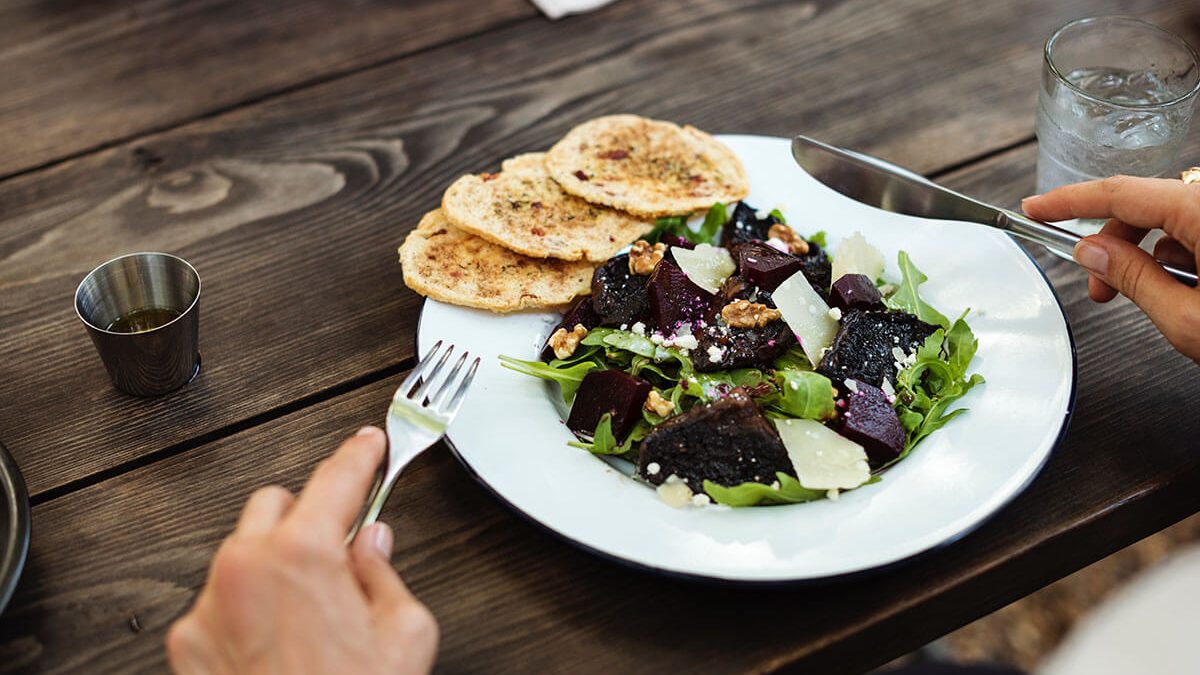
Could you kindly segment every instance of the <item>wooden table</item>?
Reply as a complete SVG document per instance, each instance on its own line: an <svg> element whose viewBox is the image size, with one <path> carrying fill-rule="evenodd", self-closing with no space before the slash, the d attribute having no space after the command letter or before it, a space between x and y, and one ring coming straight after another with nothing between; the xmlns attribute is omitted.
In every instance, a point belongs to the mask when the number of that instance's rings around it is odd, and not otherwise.
<svg viewBox="0 0 1200 675"><path fill-rule="evenodd" d="M571 125L601 113L628 111L693 123L709 131L788 135L800 131L896 161L979 197L1010 206L1034 188L1035 145L1032 129L1042 41L1056 26L1082 15L1118 11L1145 17L1200 43L1200 18L1192 0L808 1L625 0L593 14L550 23L523 0L196 2L129 1L0 4L0 400L0 436L24 470L35 505L32 549L21 587L0 623L0 671L133 672L163 670L164 629L191 603L212 553L250 491L272 481L297 489L316 462L359 425L380 420L390 393L411 364L420 298L403 288L394 249L455 176L495 168L503 157L547 147ZM1127 301L1097 306L1085 299L1084 276L1072 266L1035 251L1063 301L1078 340L1079 394L1071 430L1033 486L979 530L908 565L836 585L750 591L662 579L581 553L502 508L439 446L416 461L384 514L398 529L395 565L442 622L441 670L455 672L856 672L880 664L1197 511L1200 506L1200 418L1189 412L1200 395L1200 376ZM134 250L169 250L192 260L204 278L201 377L174 395L145 401L115 393L70 305L74 286L99 261ZM1181 165L1200 157L1200 134L1192 134Z"/></svg>

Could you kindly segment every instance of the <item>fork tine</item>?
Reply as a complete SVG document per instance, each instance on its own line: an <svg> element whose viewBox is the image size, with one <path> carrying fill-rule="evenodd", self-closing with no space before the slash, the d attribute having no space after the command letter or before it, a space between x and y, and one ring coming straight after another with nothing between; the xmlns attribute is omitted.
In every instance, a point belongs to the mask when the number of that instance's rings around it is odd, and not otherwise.
<svg viewBox="0 0 1200 675"><path fill-rule="evenodd" d="M444 341L438 340L434 345L417 364L403 382L398 390L398 394L407 396L416 384L423 373L434 360Z"/></svg>
<svg viewBox="0 0 1200 675"><path fill-rule="evenodd" d="M430 406L437 408L447 397L452 384L464 364L469 357L469 352L463 352L451 370L446 376L441 386L436 393L430 396Z"/></svg>
<svg viewBox="0 0 1200 675"><path fill-rule="evenodd" d="M454 351L454 345L449 345L446 350L438 360L436 364L430 372L424 377L424 381L418 390L409 398L421 405L437 376L451 355Z"/></svg>
<svg viewBox="0 0 1200 675"><path fill-rule="evenodd" d="M445 413L448 419L453 419L461 405L467 391L480 364L480 358L475 358L466 374L463 378L456 391L445 408Z"/></svg>

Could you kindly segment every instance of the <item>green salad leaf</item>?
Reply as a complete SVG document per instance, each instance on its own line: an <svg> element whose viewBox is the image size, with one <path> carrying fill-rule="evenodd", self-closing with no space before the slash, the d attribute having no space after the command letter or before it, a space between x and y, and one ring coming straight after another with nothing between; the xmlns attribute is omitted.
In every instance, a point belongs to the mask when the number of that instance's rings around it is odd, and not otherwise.
<svg viewBox="0 0 1200 675"><path fill-rule="evenodd" d="M751 388L769 382L768 378L762 371L752 368L742 368L725 371L698 373L693 373L688 377L684 378L683 387L684 394L706 401L714 400L728 394L731 389L738 387L746 387Z"/></svg>
<svg viewBox="0 0 1200 675"><path fill-rule="evenodd" d="M807 240L816 244L823 250L827 249L827 237L826 232L822 230L815 233L811 236L807 238Z"/></svg>
<svg viewBox="0 0 1200 675"><path fill-rule="evenodd" d="M665 236L672 236L681 237L695 244L705 243L714 245L718 245L722 228L728 219L727 206L723 203L718 202L713 204L707 212L704 220L697 230L689 226L687 216L670 216L657 218L654 228L642 238L653 244L661 241Z"/></svg>
<svg viewBox="0 0 1200 675"><path fill-rule="evenodd" d="M797 479L782 472L776 472L778 487L752 482L743 483L737 486L725 487L708 480L703 483L704 491L717 503L735 507L753 506L763 504L783 504L807 502L822 499L827 496L827 490L814 490L802 487Z"/></svg>
<svg viewBox="0 0 1200 675"><path fill-rule="evenodd" d="M779 208L774 208L769 213L770 217L777 219L780 223L785 224L787 223L786 218Z"/></svg>
<svg viewBox="0 0 1200 675"><path fill-rule="evenodd" d="M947 330L940 328L931 335L917 351L915 362L898 373L896 381L896 410L907 436L904 450L894 462L904 458L920 441L964 412L965 408L949 410L950 405L985 380L979 373L968 375L966 371L979 343L966 322L965 313Z"/></svg>
<svg viewBox="0 0 1200 675"><path fill-rule="evenodd" d="M612 413L605 413L599 421L593 436L593 440L589 443L577 441L571 441L567 445L587 450L593 454L610 455L622 455L631 451L634 442L641 439L636 437L633 431L623 444L618 442L612 432Z"/></svg>
<svg viewBox="0 0 1200 675"><path fill-rule="evenodd" d="M777 370L813 370L813 366L801 347L798 343L793 345L781 356L776 359L773 364L773 368Z"/></svg>
<svg viewBox="0 0 1200 675"><path fill-rule="evenodd" d="M802 370L778 370L775 374L775 380L779 391L765 402L767 407L788 417L821 421L831 419L835 412L835 404L834 393L831 381L825 376L812 371Z"/></svg>
<svg viewBox="0 0 1200 675"><path fill-rule="evenodd" d="M591 371L605 368L594 360L585 360L570 364L564 364L558 361L553 361L549 364L538 361L530 361L518 359L500 354L502 366L521 373L542 379L558 383L565 403L571 403L584 377ZM556 367L555 363L563 364Z"/></svg>
<svg viewBox="0 0 1200 675"><path fill-rule="evenodd" d="M947 318L920 298L919 291L919 286L927 280L926 275L919 270L911 260L906 251L900 251L898 255L898 264L902 278L895 292L885 299L885 303L889 308L903 311L916 316L927 323L949 328L950 324Z"/></svg>

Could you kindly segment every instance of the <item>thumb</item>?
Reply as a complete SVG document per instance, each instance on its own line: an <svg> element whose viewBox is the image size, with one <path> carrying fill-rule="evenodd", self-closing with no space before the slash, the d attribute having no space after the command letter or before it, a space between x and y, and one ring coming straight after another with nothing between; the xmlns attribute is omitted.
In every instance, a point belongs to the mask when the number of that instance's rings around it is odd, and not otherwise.
<svg viewBox="0 0 1200 675"><path fill-rule="evenodd" d="M393 663L393 672L427 673L431 668L437 651L438 639L438 626L431 612L412 595L390 563L393 540L392 529L385 524L377 522L361 530L351 546L351 556L357 577L371 605L379 632L385 637L386 648L380 658Z"/></svg>
<svg viewBox="0 0 1200 675"><path fill-rule="evenodd" d="M1200 294L1172 278L1151 255L1131 242L1103 233L1083 238L1075 247L1074 256L1077 262L1102 281L1130 299L1149 317L1163 334L1178 349L1195 359L1200 346L1196 331L1200 326Z"/></svg>

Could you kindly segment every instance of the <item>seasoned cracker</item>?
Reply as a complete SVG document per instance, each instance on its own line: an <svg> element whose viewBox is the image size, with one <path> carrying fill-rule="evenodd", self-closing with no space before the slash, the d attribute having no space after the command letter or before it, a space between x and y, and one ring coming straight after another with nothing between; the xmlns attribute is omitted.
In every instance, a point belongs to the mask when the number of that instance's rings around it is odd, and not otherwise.
<svg viewBox="0 0 1200 675"><path fill-rule="evenodd" d="M748 180L742 163L731 150L711 136L697 129L633 115L614 115L594 119L574 127L546 154L546 166L550 175L566 191L595 204L601 204L647 218L695 213L706 209L716 202L732 202L744 198L749 192Z"/></svg>
<svg viewBox="0 0 1200 675"><path fill-rule="evenodd" d="M603 262L653 227L652 221L588 202L565 192L545 171L545 153L529 153L506 160L499 174L466 175L460 178L444 193L441 209L447 219L457 227L514 251L531 257Z"/></svg>
<svg viewBox="0 0 1200 675"><path fill-rule="evenodd" d="M406 285L418 293L442 302L500 312L562 306L578 295L589 292L594 267L586 262L534 259L523 256L453 226L439 209L426 214L398 250Z"/></svg>

